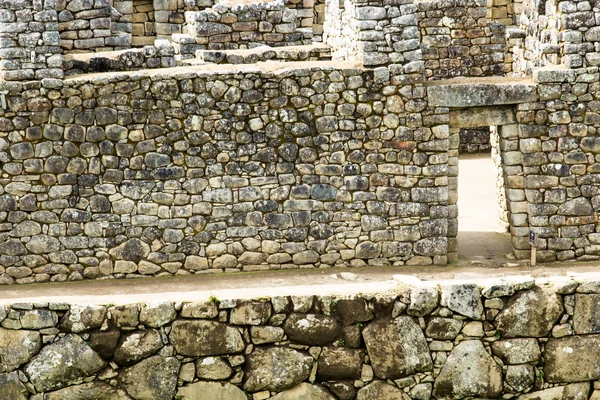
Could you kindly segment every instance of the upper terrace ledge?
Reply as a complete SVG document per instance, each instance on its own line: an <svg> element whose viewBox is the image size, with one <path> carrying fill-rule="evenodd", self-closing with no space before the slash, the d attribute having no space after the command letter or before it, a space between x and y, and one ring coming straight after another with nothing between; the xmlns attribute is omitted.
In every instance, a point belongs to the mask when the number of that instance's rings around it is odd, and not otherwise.
<svg viewBox="0 0 600 400"><path fill-rule="evenodd" d="M355 70L364 70L363 65L359 62L322 61L300 62L284 62L268 61L254 64L208 64L167 68L130 71L106 72L74 75L60 79L49 79L53 81L59 81L65 86L83 84L81 83L104 81L108 82L129 79L139 80L146 77L155 80L159 80L168 78L183 79L201 76L228 75L240 73L275 74L283 74L287 72L300 70L315 71L340 70L344 69ZM0 90L18 90L29 82L19 81L4 81L0 79ZM49 80L43 79L42 85Z"/></svg>
<svg viewBox="0 0 600 400"><path fill-rule="evenodd" d="M56 302L61 303L112 304L118 305L152 301L202 301L214 297L221 299L246 299L296 295L345 296L389 292L401 285L434 285L447 283L470 282L483 286L497 279L512 280L535 279L538 284L550 281L574 279L578 281L600 280L597 263L580 263L551 263L536 267L523 263L492 269L473 266L449 267L430 266L426 269L406 266L401 268L386 267L309 269L297 270L263 271L248 273L224 274L206 274L185 276L161 277L150 279L120 279L47 283L41 284L0 286L0 304Z"/></svg>
<svg viewBox="0 0 600 400"><path fill-rule="evenodd" d="M80 82L83 80L95 80L103 78L113 79L112 78L132 77L134 78L139 76L160 79L167 77L180 78L184 78L190 75L196 76L203 75L223 75L237 73L284 73L291 70L309 70L320 71L346 69L364 69L361 63L357 62L321 61L308 62L261 62L254 64L208 64L189 66L182 66L170 68L152 69L133 71L106 72L98 73L75 75L65 78L63 82Z"/></svg>

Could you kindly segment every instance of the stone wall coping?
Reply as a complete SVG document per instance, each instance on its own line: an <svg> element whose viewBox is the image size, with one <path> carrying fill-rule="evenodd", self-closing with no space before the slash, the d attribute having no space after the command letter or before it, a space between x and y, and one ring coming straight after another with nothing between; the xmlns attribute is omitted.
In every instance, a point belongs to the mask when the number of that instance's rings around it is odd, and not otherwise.
<svg viewBox="0 0 600 400"><path fill-rule="evenodd" d="M110 286L101 281L89 281L45 284L30 288L22 285L16 291L13 286L0 289L0 305L6 305L28 303L36 304L42 302L78 304L123 304L144 303L157 301L174 302L204 301L211 298L238 300L263 299L284 296L328 296L340 299L360 297L384 297L415 288L434 288L440 291L446 286L465 285L477 287L485 298L497 297L493 293L500 291L504 293L530 289L536 286L552 288L557 294L587 293L600 294L600 272L582 271L567 271L565 275L549 275L535 278L527 275L510 275L486 278L481 276L441 279L422 278L412 275L388 275L372 278L349 272L333 273L318 279L305 279L303 283L274 278L276 274L269 276L274 279L252 280L242 274L226 277L220 276L206 276L162 278L132 282L127 280L112 280ZM203 285L202 279L210 281L211 278L219 278L219 285ZM251 282L246 288L243 282ZM242 279L235 284L237 277Z"/></svg>
<svg viewBox="0 0 600 400"><path fill-rule="evenodd" d="M319 71L326 72L337 70L352 70L358 73L364 70L357 62L314 61L309 63L303 62L240 64L231 65L225 64L206 65L148 70L112 72L78 75L74 75L63 80L65 86L75 86L87 83L106 83L126 80L132 81L150 78L154 81L169 79L179 80L200 77L225 79L238 74L258 74L266 77L270 75L303 74ZM0 90L2 90L2 82L0 82Z"/></svg>

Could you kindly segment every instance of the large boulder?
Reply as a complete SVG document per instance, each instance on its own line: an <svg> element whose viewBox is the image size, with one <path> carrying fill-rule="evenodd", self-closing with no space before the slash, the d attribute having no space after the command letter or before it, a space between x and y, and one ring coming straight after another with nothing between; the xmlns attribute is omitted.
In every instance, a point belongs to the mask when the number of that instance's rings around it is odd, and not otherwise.
<svg viewBox="0 0 600 400"><path fill-rule="evenodd" d="M543 337L548 336L553 326L559 319L563 312L563 306L561 297L552 290L548 288L535 287L533 290L521 291L512 296L508 301L503 309L496 318L496 328L500 333L502 337Z"/></svg>
<svg viewBox="0 0 600 400"><path fill-rule="evenodd" d="M375 375L383 379L396 379L420 372L432 370L433 365L427 342L419 325L410 316L401 316L394 319L384 318L372 322L362 330L363 336Z"/></svg>
<svg viewBox="0 0 600 400"><path fill-rule="evenodd" d="M64 338L43 348L25 367L25 371L37 391L41 392L66 386L75 381L88 377L103 368L106 364L104 360L95 352L91 348L85 341L75 334L67 334Z"/></svg>
<svg viewBox="0 0 600 400"><path fill-rule="evenodd" d="M549 339L546 344L544 356L545 360L544 369L544 376L547 381L552 383L557 382L579 382L600 379L600 350L600 335L587 335L585 336L578 336L566 337L558 339Z"/></svg>
<svg viewBox="0 0 600 400"><path fill-rule="evenodd" d="M0 328L0 363L5 367L7 371L11 371L30 360L41 348L41 337L40 333L36 331L20 330L12 330Z"/></svg>
<svg viewBox="0 0 600 400"><path fill-rule="evenodd" d="M123 389L132 397L139 400L157 400L172 399L175 395L176 388L180 365L180 361L173 357L152 356L122 371L119 376L119 380Z"/></svg>
<svg viewBox="0 0 600 400"><path fill-rule="evenodd" d="M322 387L317 385L313 385L308 383L300 383L300 384L291 389L282 392L270 398L272 400L335 400L335 398L330 394Z"/></svg>
<svg viewBox="0 0 600 400"><path fill-rule="evenodd" d="M200 381L187 386L179 388L177 395L181 400L203 400L207 399L214 400L247 400L247 398L243 391L237 387L229 383L223 382L206 382Z"/></svg>
<svg viewBox="0 0 600 400"><path fill-rule="evenodd" d="M12 373L0 374L0 397L4 399L17 400L25 400L29 399L29 393L27 389L20 380L18 376L17 372L10 372Z"/></svg>
<svg viewBox="0 0 600 400"><path fill-rule="evenodd" d="M410 400L410 397L397 387L389 384L382 381L376 381L360 389L358 392L356 400L375 400L373 399L382 400Z"/></svg>
<svg viewBox="0 0 600 400"><path fill-rule="evenodd" d="M503 386L502 369L486 351L480 341L473 340L459 343L451 352L447 360L435 381L433 392L436 399L461 399L470 397L497 398L501 395Z"/></svg>
<svg viewBox="0 0 600 400"><path fill-rule="evenodd" d="M342 327L339 321L330 317L313 314L298 314L294 313L289 315L284 326L284 330L290 339L296 342L308 345L324 345L333 342L340 335Z"/></svg>
<svg viewBox="0 0 600 400"><path fill-rule="evenodd" d="M178 320L173 323L170 335L170 339L177 352L182 355L195 357L200 356L216 355L241 352L246 347L240 333L237 329L215 321L197 320Z"/></svg>
<svg viewBox="0 0 600 400"><path fill-rule="evenodd" d="M91 382L62 389L45 394L44 400L87 400L91 399L98 400L129 400L132 398L127 395L125 391L111 386L109 384L101 382Z"/></svg>
<svg viewBox="0 0 600 400"><path fill-rule="evenodd" d="M313 362L313 358L301 352L285 347L272 347L267 349L261 348L256 348L247 358L245 373L246 380L244 384L244 389L252 392L256 392L264 390L276 391L278 392L292 387L308 378L310 374Z"/></svg>
<svg viewBox="0 0 600 400"><path fill-rule="evenodd" d="M160 333L154 329L148 329L150 330L139 331L128 333L122 336L119 344L114 353L113 360L120 365L130 365L153 354L161 348L164 347Z"/></svg>

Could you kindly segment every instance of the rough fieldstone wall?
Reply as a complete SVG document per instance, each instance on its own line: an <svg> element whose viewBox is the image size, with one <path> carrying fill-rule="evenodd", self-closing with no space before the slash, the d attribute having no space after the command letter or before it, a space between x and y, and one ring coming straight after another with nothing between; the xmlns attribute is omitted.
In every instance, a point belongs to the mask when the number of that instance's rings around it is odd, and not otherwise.
<svg viewBox="0 0 600 400"><path fill-rule="evenodd" d="M510 70L505 63L506 44L505 39L505 25L498 23L492 23L487 17L486 0L475 0L471 1L457 0L455 1L419 1L415 2L418 12L418 21L421 40L415 42L415 46L420 46L425 64L425 74L428 79L443 79L464 76L480 76L503 75Z"/></svg>
<svg viewBox="0 0 600 400"><path fill-rule="evenodd" d="M241 49L255 47L259 45L281 46L311 44L312 33L310 29L300 30L301 20L298 15L302 10L288 8L283 0L265 3L256 3L224 5L220 4L212 8L200 11L186 11L185 16L187 33L194 38L200 49Z"/></svg>
<svg viewBox="0 0 600 400"><path fill-rule="evenodd" d="M532 400L537 399L589 400L598 398L597 382L600 377L600 326L596 310L600 304L600 282L559 280L535 283L531 278L514 278L482 283L429 282L416 286L401 286L387 294L359 294L347 297L306 295L243 300L214 298L210 301L175 303L170 302L108 306L36 302L0 306L0 394L11 400L49 400L74 398L147 399L275 399L348 400L403 399L407 400L476 398Z"/></svg>
<svg viewBox="0 0 600 400"><path fill-rule="evenodd" d="M598 213L600 209L599 163L600 141L598 134L600 126L600 105L596 99L599 89L597 68L575 70L538 71L535 76L538 83L539 103L517 105L517 120L521 123L518 138L510 138L503 148L507 150L504 161L511 170L523 172L524 179L518 178L507 181L509 201L527 201L527 221L523 220L524 215L514 215L511 224L516 231L528 225L540 236L541 260L563 260L577 258L581 260L595 260L599 258L600 252L598 237ZM528 249L525 237L512 242L516 249Z"/></svg>
<svg viewBox="0 0 600 400"><path fill-rule="evenodd" d="M112 15L117 16L116 10L112 8L109 0L69 0L67 1L59 1L55 7L58 12L58 16L60 37L60 46L66 52L79 52L102 51L112 50L121 44L112 39L111 20Z"/></svg>
<svg viewBox="0 0 600 400"><path fill-rule="evenodd" d="M47 78L60 78L64 75L61 68L60 39L58 31L58 19L54 1L43 2L24 0L5 0L1 2L0 15L0 80L29 80Z"/></svg>
<svg viewBox="0 0 600 400"><path fill-rule="evenodd" d="M193 273L340 265L391 265L445 263L447 214L446 160L447 146L447 129L433 111L420 115L426 104L423 86L390 86L388 69L370 71L314 67L279 73L188 73L146 76L142 74L48 80L32 85L11 84L1 122L0 153L2 157L0 258L2 283L91 278Z"/></svg>

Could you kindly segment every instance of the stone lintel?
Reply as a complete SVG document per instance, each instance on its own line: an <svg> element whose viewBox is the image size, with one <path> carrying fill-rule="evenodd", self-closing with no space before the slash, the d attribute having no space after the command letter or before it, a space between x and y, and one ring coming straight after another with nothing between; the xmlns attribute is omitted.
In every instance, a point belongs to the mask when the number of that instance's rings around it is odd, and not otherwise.
<svg viewBox="0 0 600 400"><path fill-rule="evenodd" d="M462 109L454 109L450 111L449 119L450 117L449 125L454 128L473 128L487 126L492 126L514 124L516 123L514 112L512 106L502 106L498 107L477 107Z"/></svg>
<svg viewBox="0 0 600 400"><path fill-rule="evenodd" d="M491 106L514 104L533 102L537 100L537 86L529 80L517 79L485 78L487 79L456 79L440 81L427 87L428 100L430 106L457 108Z"/></svg>

